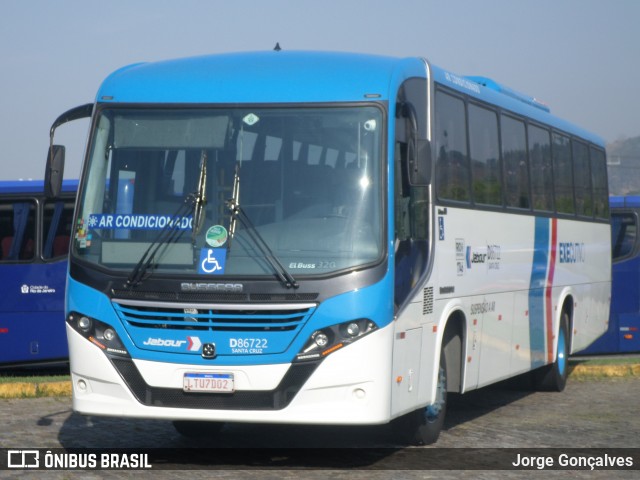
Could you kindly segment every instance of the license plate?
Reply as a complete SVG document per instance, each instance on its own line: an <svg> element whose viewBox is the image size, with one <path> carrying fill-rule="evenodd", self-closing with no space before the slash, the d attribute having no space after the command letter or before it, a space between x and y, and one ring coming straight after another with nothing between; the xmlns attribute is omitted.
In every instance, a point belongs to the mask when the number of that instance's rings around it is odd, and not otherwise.
<svg viewBox="0 0 640 480"><path fill-rule="evenodd" d="M183 390L186 392L197 392L234 393L234 375L231 373L185 373L183 379Z"/></svg>

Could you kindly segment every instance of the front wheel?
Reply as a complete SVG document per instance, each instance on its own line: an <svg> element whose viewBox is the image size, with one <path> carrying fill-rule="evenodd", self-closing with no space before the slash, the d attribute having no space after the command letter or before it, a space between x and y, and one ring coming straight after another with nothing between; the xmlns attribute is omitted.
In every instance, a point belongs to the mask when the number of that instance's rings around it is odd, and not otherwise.
<svg viewBox="0 0 640 480"><path fill-rule="evenodd" d="M403 443L414 444L431 444L436 442L443 427L446 410L447 400L447 372L444 351L441 351L436 396L434 403L419 409L395 420L393 425L395 436Z"/></svg>
<svg viewBox="0 0 640 480"><path fill-rule="evenodd" d="M569 316L565 310L561 317L561 321L558 333L558 337L555 362L540 369L534 372L534 379L537 390L562 392L567 384L568 373L569 338L568 334Z"/></svg>

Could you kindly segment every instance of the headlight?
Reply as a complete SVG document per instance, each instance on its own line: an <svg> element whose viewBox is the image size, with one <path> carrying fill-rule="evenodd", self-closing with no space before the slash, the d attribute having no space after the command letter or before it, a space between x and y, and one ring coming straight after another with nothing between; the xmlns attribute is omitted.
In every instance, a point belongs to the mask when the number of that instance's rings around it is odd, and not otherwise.
<svg viewBox="0 0 640 480"><path fill-rule="evenodd" d="M301 350L296 356L295 362L311 361L323 358L337 350L354 342L374 331L378 328L373 321L366 319L359 319L346 322L315 331L311 335Z"/></svg>
<svg viewBox="0 0 640 480"><path fill-rule="evenodd" d="M67 318L67 323L78 333L102 350L108 353L121 356L129 356L127 351L114 328L107 324L87 316L72 311Z"/></svg>
<svg viewBox="0 0 640 480"><path fill-rule="evenodd" d="M92 323L90 319L85 316L81 316L77 321L77 325L79 329L83 332L89 332L92 327Z"/></svg>

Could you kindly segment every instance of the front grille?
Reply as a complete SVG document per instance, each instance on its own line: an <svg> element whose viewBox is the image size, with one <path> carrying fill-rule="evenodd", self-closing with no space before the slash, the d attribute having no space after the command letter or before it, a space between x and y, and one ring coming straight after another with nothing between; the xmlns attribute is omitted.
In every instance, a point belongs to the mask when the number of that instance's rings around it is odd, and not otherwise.
<svg viewBox="0 0 640 480"><path fill-rule="evenodd" d="M248 295L241 293L220 293L198 292L157 291L139 291L127 289L123 290L113 289L112 293L114 297L129 300L152 301L158 301L169 302L173 301L194 302L244 302L248 300Z"/></svg>
<svg viewBox="0 0 640 480"><path fill-rule="evenodd" d="M317 367L319 362L292 365L276 388L271 391L237 391L230 394L185 392L181 389L154 387L147 384L131 359L126 359L110 357L113 364L137 400L144 405L158 407L200 409L235 410L279 410L285 408L292 400Z"/></svg>
<svg viewBox="0 0 640 480"><path fill-rule="evenodd" d="M248 294L244 293L190 292L168 291L140 291L129 289L113 289L112 292L114 298L130 300L171 302L172 301L187 302L234 302L238 303L247 302L311 302L316 301L319 296L318 293L257 293Z"/></svg>
<svg viewBox="0 0 640 480"><path fill-rule="evenodd" d="M114 299L113 305L119 317L126 325L139 328L156 328L168 330L227 331L250 332L261 332L294 331L306 322L315 309L315 304L243 304L239 305L229 304L181 304L132 301L121 299Z"/></svg>

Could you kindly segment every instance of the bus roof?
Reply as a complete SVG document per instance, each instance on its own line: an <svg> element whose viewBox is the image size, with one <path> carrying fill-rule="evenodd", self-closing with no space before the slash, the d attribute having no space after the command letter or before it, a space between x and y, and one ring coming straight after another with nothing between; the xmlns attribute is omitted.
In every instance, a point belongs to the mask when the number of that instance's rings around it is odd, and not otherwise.
<svg viewBox="0 0 640 480"><path fill-rule="evenodd" d="M114 72L104 80L95 101L105 103L228 103L350 102L370 100L389 100L395 98L394 86L411 77L425 77L425 60L417 57L405 58L338 52L280 51L229 53L130 65ZM435 81L458 91L574 135L579 136L604 147L603 139L552 115L547 107L533 97L525 95L485 77L470 76L465 77L431 65L432 76Z"/></svg>
<svg viewBox="0 0 640 480"><path fill-rule="evenodd" d="M0 182L0 194L22 194L27 193L31 194L35 193L40 194L44 194L44 180L4 180ZM62 192L76 192L78 188L78 179L72 180L64 180L62 186Z"/></svg>
<svg viewBox="0 0 640 480"><path fill-rule="evenodd" d="M395 71L410 72L410 76L425 76L424 62L418 58L404 59L371 55L340 53L293 51L264 51L213 55L131 65L115 72L105 79L97 95L97 102L210 103L259 103L298 102L364 101L368 98L388 100L391 77Z"/></svg>

